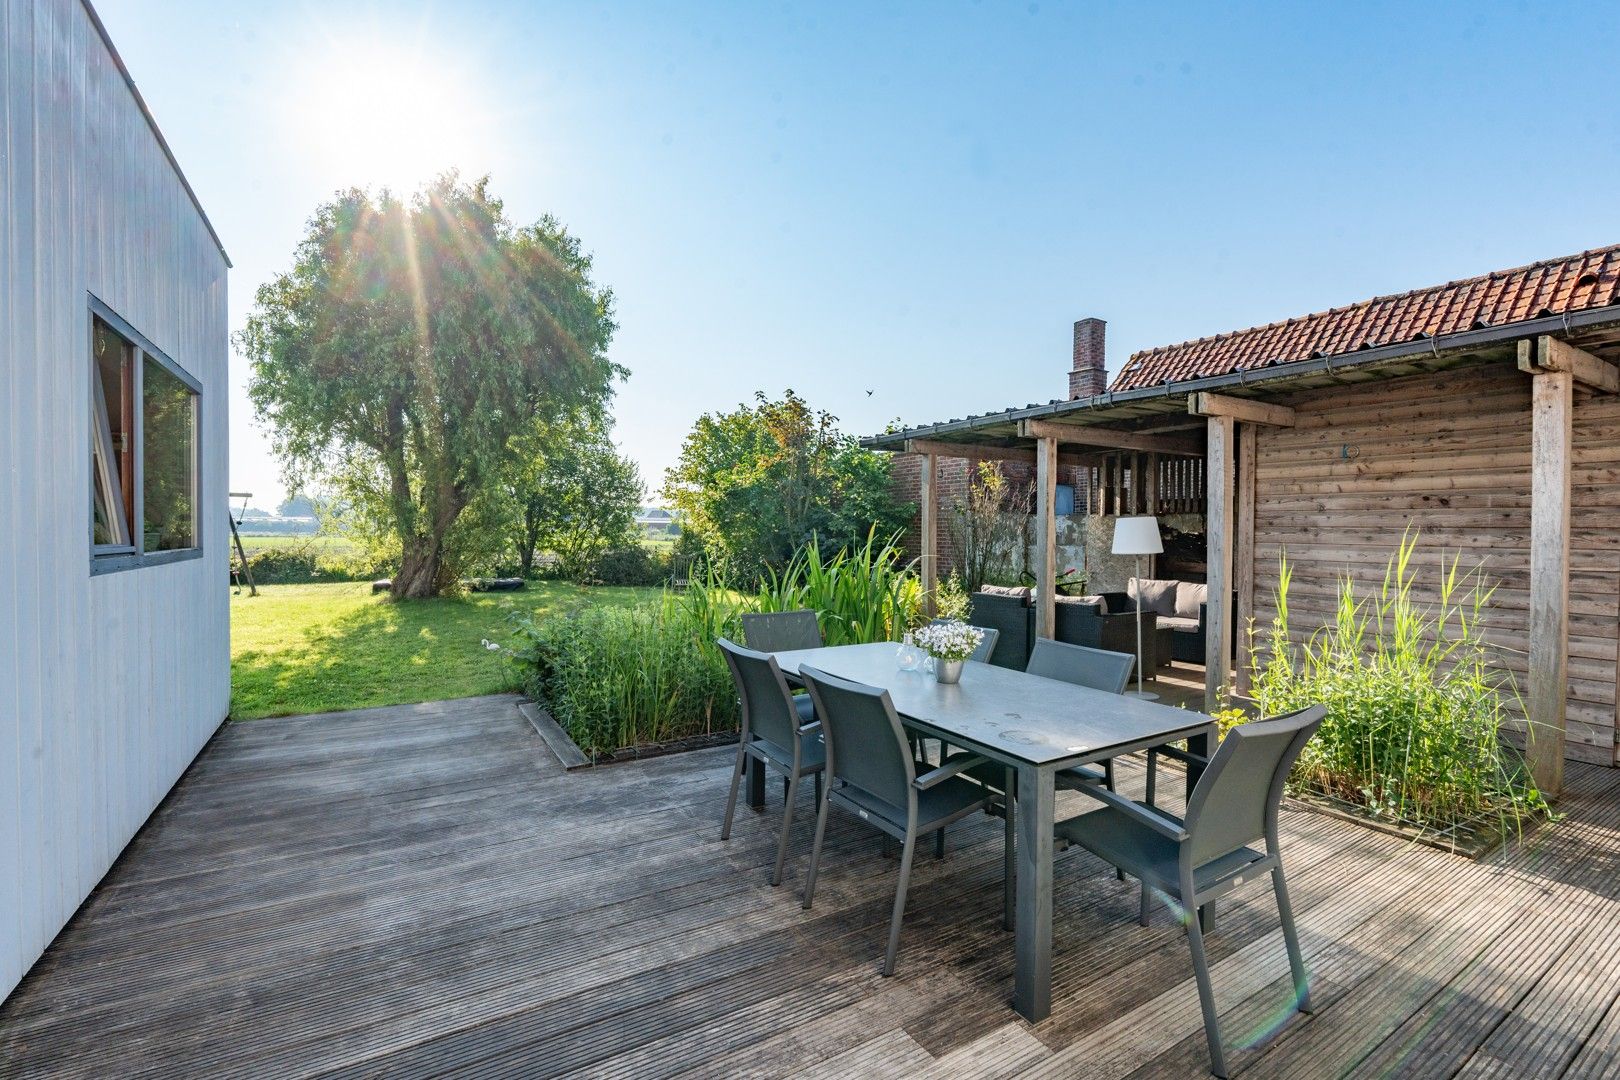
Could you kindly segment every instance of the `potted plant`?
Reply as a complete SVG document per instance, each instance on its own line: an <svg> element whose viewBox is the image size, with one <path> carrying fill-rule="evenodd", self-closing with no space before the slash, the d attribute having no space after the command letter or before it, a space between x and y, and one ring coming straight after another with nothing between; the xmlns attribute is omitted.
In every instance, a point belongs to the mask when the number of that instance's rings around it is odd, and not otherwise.
<svg viewBox="0 0 1620 1080"><path fill-rule="evenodd" d="M914 643L935 660L935 676L940 684L953 684L959 682L964 665L983 640L983 631L958 620L951 620L922 626L914 633Z"/></svg>

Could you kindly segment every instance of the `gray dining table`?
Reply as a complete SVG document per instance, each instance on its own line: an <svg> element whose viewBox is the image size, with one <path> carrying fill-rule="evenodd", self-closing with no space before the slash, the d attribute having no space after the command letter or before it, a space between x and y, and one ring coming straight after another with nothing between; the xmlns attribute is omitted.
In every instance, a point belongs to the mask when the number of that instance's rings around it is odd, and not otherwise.
<svg viewBox="0 0 1620 1080"><path fill-rule="evenodd" d="M1207 757L1217 730L1211 716L1138 698L1113 694L983 663L967 662L959 684L939 684L930 673L899 670L896 643L876 643L779 652L774 654L785 675L795 677L802 665L887 690L902 721L913 729L1012 768L1017 776L1015 803L1016 876L1014 1009L1034 1023L1050 1014L1051 996L1055 776L1060 770L1183 739L1192 753ZM763 804L763 774L750 781L750 803Z"/></svg>

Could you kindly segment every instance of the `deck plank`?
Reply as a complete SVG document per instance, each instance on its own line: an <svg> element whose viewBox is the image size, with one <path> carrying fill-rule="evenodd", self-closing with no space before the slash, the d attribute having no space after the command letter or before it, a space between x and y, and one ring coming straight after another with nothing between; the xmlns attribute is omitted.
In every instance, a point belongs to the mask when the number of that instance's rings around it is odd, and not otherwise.
<svg viewBox="0 0 1620 1080"><path fill-rule="evenodd" d="M815 910L798 907L811 809L806 792L785 885L767 885L782 807L774 785L765 813L741 812L731 842L717 839L732 751L722 748L566 773L506 695L487 698L227 725L0 1012L0 1075L421 1076L460 1072L489 1076L709 1077L901 1073L920 1076L1204 1076L1207 1062L1183 930L1161 905L1149 930L1135 926L1135 890L1081 849L1061 855L1054 899L1055 984L1053 1017L1033 1027L1011 1013L1012 938L1000 929L1000 822L976 816L953 828L948 858L919 860L896 977L876 974L897 867L858 822L834 817ZM1262 884L1224 902L1209 953L1235 1075L1613 1075L1620 1067L1620 772L1571 765L1562 821L1491 865L1471 863L1321 815L1284 812L1285 855L1318 1007L1313 1017L1294 1014L1273 900ZM1121 786L1139 791L1141 767L1126 763ZM1080 795L1062 795L1059 815L1084 808Z"/></svg>

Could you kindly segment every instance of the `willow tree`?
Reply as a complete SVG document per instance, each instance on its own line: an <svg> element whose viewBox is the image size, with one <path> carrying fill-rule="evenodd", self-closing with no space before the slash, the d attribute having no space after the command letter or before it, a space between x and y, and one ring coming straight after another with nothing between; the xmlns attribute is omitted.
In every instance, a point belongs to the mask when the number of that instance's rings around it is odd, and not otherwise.
<svg viewBox="0 0 1620 1080"><path fill-rule="evenodd" d="M290 270L263 285L237 345L251 363L249 393L259 419L272 427L274 447L292 488L324 487L356 514L397 535L401 556L392 591L396 599L434 595L453 583L455 524L469 504L500 482L516 453L514 437L547 418L604 404L621 372L605 357L614 324L611 293L590 278L591 261L574 238L549 215L529 227L514 227L483 179L468 186L452 175L440 178L409 201L352 189L316 210Z"/></svg>

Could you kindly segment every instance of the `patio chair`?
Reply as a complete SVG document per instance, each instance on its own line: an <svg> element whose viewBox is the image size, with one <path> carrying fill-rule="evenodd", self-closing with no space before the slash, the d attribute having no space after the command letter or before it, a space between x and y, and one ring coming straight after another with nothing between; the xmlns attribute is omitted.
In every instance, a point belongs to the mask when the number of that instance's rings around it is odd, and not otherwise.
<svg viewBox="0 0 1620 1080"><path fill-rule="evenodd" d="M1000 635L999 629L983 627L974 627L980 630L983 636L979 644L970 656L969 660L984 663L988 663L995 648ZM930 625L936 625L958 621L953 619L941 618L930 619Z"/></svg>
<svg viewBox="0 0 1620 1080"><path fill-rule="evenodd" d="M721 841L729 839L741 780L750 758L783 774L786 784L783 822L771 884L776 887L781 881L800 781L805 774L814 776L816 798L820 801L825 760L825 747L810 697L794 697L774 656L766 653L745 649L723 638L716 641L726 658L739 694L741 709L741 731L722 830Z"/></svg>
<svg viewBox="0 0 1620 1080"><path fill-rule="evenodd" d="M1132 655L1070 644L1049 639L1039 639L1035 645L1026 669L1028 673L1114 694L1124 694L1136 660ZM1071 789L1082 784L1103 783L1110 791L1115 789L1113 759L1107 759L1098 767L1087 765L1077 766L1056 773L1055 784L1060 789Z"/></svg>
<svg viewBox="0 0 1620 1080"><path fill-rule="evenodd" d="M813 610L802 609L790 611L761 613L747 613L740 616L746 646L759 652L773 652L821 648L823 640L816 614Z"/></svg>
<svg viewBox="0 0 1620 1080"><path fill-rule="evenodd" d="M1325 716L1325 706L1315 706L1281 717L1239 725L1228 733L1189 796L1185 818L1179 818L1093 784L1078 789L1107 805L1102 808L1059 823L1054 830L1059 838L1085 847L1141 882L1140 923L1148 926L1150 889L1161 893L1183 910L1214 1075L1225 1077L1227 1073L1203 939L1203 907L1265 871L1271 874L1299 1012L1310 1013L1309 989L1281 862L1277 819L1284 781L1296 759ZM1264 852L1249 845L1263 838Z"/></svg>
<svg viewBox="0 0 1620 1080"><path fill-rule="evenodd" d="M903 843L899 873L882 975L894 972L904 909L917 839L987 807L991 797L985 788L957 775L970 766L987 760L975 755L963 755L918 777L908 741L887 691L836 677L801 664L800 677L809 690L823 724L828 778L822 792L803 902L807 910L812 904L829 807L836 805Z"/></svg>

